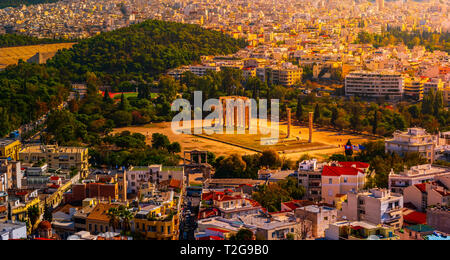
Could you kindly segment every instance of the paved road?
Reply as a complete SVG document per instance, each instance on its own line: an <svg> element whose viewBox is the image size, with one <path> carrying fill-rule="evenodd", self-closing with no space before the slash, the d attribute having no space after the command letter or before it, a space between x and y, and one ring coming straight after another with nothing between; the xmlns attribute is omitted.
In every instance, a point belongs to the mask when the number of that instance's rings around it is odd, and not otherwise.
<svg viewBox="0 0 450 260"><path fill-rule="evenodd" d="M194 197L185 195L182 213L180 224L180 240L195 240L194 234L197 227L197 221L198 211L200 203L200 197Z"/></svg>

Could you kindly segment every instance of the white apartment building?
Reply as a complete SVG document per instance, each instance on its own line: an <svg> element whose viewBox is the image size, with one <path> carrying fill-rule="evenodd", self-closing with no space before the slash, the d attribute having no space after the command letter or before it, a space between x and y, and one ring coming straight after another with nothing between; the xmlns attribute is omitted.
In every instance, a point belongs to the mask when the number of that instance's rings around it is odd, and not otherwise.
<svg viewBox="0 0 450 260"><path fill-rule="evenodd" d="M385 139L385 151L390 153L393 152L403 155L407 153L411 153L416 152L420 153L424 157L430 160L434 160L436 157L436 152L439 151L440 141L438 137L427 133L425 129L421 128L408 128L406 132L399 131L393 132L393 139Z"/></svg>
<svg viewBox="0 0 450 260"><path fill-rule="evenodd" d="M152 165L148 166L136 166L127 171L127 191L130 193L137 193L142 184L146 183L159 184L160 182L173 179L183 181L184 179L184 168L175 166L173 167L168 167L160 165Z"/></svg>
<svg viewBox="0 0 450 260"><path fill-rule="evenodd" d="M375 97L389 97L389 99L400 99L403 94L403 78L401 74L396 72L380 71L382 72L360 71L356 71L348 74L345 78L345 94L348 96Z"/></svg>
<svg viewBox="0 0 450 260"><path fill-rule="evenodd" d="M26 223L18 222L5 221L0 223L0 240L19 239L26 239L27 237L27 230Z"/></svg>
<svg viewBox="0 0 450 260"><path fill-rule="evenodd" d="M189 70L194 74L198 76L203 76L207 74L209 72L207 71L212 71L216 72L220 71L220 67L216 66L200 65L192 65L194 66L189 66Z"/></svg>
<svg viewBox="0 0 450 260"><path fill-rule="evenodd" d="M445 167L432 165L430 164L426 164L424 165L420 165L414 166L409 169L410 170L406 169L402 172L394 173L392 169L389 175L389 182L388 180L389 189L393 192L403 194L404 189L410 186L424 183L434 181L437 177L450 176L450 169Z"/></svg>
<svg viewBox="0 0 450 260"><path fill-rule="evenodd" d="M297 172L298 184L304 187L306 191L306 198L315 201L321 201L322 179L322 170L325 163L317 163L317 159L312 159L310 160L305 160L299 163L298 171Z"/></svg>
<svg viewBox="0 0 450 260"><path fill-rule="evenodd" d="M356 192L351 192L347 193L347 201L342 203L342 209L338 212L339 216L348 220L357 221L367 221L374 224L384 224L389 225L395 228L401 228L403 224L402 207L403 209L403 196L400 194L392 193L388 190L375 188L368 191Z"/></svg>
<svg viewBox="0 0 450 260"><path fill-rule="evenodd" d="M416 184L405 188L404 193L404 201L412 204L420 211L425 211L430 206L435 206L439 205L444 206L450 205L450 193L448 190L448 182L450 181L449 177L445 177L447 178L442 178L443 181L447 180L447 184L440 185L436 182L429 182L421 184Z"/></svg>

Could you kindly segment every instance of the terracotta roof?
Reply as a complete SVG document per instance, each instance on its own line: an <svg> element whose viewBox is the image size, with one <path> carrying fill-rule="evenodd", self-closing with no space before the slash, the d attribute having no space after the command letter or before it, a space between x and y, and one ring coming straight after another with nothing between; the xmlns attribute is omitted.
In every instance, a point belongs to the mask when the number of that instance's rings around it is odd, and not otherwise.
<svg viewBox="0 0 450 260"><path fill-rule="evenodd" d="M223 233L227 233L231 232L228 230L218 228L214 228L210 227L212 228L207 228L207 230L215 231Z"/></svg>
<svg viewBox="0 0 450 260"><path fill-rule="evenodd" d="M426 224L426 214L421 212L414 211L408 214L404 215L404 221L410 224Z"/></svg>
<svg viewBox="0 0 450 260"><path fill-rule="evenodd" d="M424 183L420 184L415 184L414 186L419 189L422 193L425 193L426 191L426 184Z"/></svg>
<svg viewBox="0 0 450 260"><path fill-rule="evenodd" d="M370 164L362 162L355 162L351 161L349 162L339 162L339 166L340 165L344 167L353 167L354 164L357 167L355 168L364 169L369 168Z"/></svg>
<svg viewBox="0 0 450 260"><path fill-rule="evenodd" d="M224 240L223 238L216 236L205 236L203 237L199 237L198 240Z"/></svg>
<svg viewBox="0 0 450 260"><path fill-rule="evenodd" d="M92 211L89 215L87 219L90 220L104 221L107 222L109 221L109 217L107 215L108 210L111 208L117 208L118 206L119 205L115 205L103 203L99 203Z"/></svg>
<svg viewBox="0 0 450 260"><path fill-rule="evenodd" d="M357 173L362 173L361 170L358 169L353 167L349 167L329 166L324 166L322 173L323 176L343 176L343 175L347 176L351 175L354 176L359 174Z"/></svg>

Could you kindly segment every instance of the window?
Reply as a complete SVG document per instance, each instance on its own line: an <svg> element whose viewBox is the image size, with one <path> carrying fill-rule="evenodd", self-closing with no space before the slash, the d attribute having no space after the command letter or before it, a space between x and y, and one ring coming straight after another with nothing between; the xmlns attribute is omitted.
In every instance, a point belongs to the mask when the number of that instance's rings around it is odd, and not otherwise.
<svg viewBox="0 0 450 260"><path fill-rule="evenodd" d="M327 221L328 219L328 217L324 217L324 220Z"/></svg>
<svg viewBox="0 0 450 260"><path fill-rule="evenodd" d="M348 177L344 177L344 183L347 183L348 179Z"/></svg>
<svg viewBox="0 0 450 260"><path fill-rule="evenodd" d="M164 226L161 226L161 233L164 233Z"/></svg>
<svg viewBox="0 0 450 260"><path fill-rule="evenodd" d="M332 196L333 195L333 191L332 190L328 190L328 196Z"/></svg>
<svg viewBox="0 0 450 260"><path fill-rule="evenodd" d="M332 178L329 178L329 184L332 184Z"/></svg>

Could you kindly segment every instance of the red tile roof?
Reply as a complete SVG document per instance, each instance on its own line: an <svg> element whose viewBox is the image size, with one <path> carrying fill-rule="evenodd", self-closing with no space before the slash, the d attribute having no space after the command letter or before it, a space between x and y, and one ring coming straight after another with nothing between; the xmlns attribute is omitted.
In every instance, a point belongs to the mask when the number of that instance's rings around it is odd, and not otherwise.
<svg viewBox="0 0 450 260"><path fill-rule="evenodd" d="M426 214L421 212L414 211L406 215L404 215L404 221L410 224L426 224Z"/></svg>
<svg viewBox="0 0 450 260"><path fill-rule="evenodd" d="M203 237L199 237L198 240L224 240L223 238L216 236L205 236Z"/></svg>
<svg viewBox="0 0 450 260"><path fill-rule="evenodd" d="M415 188L416 187L423 193L427 192L426 191L426 184L424 183L420 184L415 184Z"/></svg>
<svg viewBox="0 0 450 260"><path fill-rule="evenodd" d="M230 231L223 229L218 228L214 228L210 227L212 228L207 228L207 230L208 230L224 233L229 233Z"/></svg>
<svg viewBox="0 0 450 260"><path fill-rule="evenodd" d="M352 162L339 162L339 166L340 165L344 167L353 167L353 165L357 166L355 167L359 169L364 169L369 168L370 164L362 162L356 162L350 161Z"/></svg>
<svg viewBox="0 0 450 260"><path fill-rule="evenodd" d="M362 171L356 168L352 167L348 167L330 166L324 166L322 173L323 176L333 176L352 175L358 175L358 173L362 173Z"/></svg>

